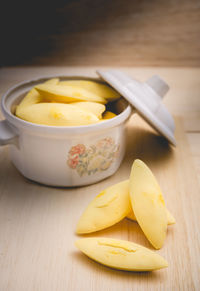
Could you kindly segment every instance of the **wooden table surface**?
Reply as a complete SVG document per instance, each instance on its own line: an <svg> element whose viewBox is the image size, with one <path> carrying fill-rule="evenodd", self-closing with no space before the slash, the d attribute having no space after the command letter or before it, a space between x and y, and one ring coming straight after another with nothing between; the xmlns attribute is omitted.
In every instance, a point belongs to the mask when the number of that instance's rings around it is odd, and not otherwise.
<svg viewBox="0 0 200 291"><path fill-rule="evenodd" d="M176 124L176 136L178 143L177 149L168 146L162 139L157 137L152 129L136 115L129 120L127 131L127 151L124 161L116 174L110 178L91 186L73 189L66 189L52 188L36 184L26 180L19 174L9 160L8 147L0 147L0 290L7 291L58 290L83 291L100 290L199 290L200 283L199 279L200 261L199 226L200 218L199 211L200 153L200 69L194 68L120 68L139 80L145 80L153 74L158 74L168 82L171 89L163 101L175 118ZM77 237L74 233L75 226L82 211L89 201L104 188L128 177L132 160L137 157L144 159L154 171L164 192L166 203L176 218L177 222L175 226L170 226L164 247L158 252L168 260L170 266L166 269L150 273L137 273L117 271L105 267L93 262L77 251L74 246L74 242ZM66 74L95 75L95 68L75 67L22 67L18 68L1 68L0 73L0 95L7 89L18 82L43 75ZM134 241L151 248L137 224L126 219L116 225L95 235L114 237ZM133 129L135 133L133 141L132 136Z"/></svg>

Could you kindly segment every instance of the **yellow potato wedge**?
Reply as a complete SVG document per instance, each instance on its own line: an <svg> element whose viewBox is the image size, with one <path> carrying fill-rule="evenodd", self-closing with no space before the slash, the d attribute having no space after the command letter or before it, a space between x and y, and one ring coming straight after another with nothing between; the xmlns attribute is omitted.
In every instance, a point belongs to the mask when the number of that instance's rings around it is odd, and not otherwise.
<svg viewBox="0 0 200 291"><path fill-rule="evenodd" d="M117 116L115 113L108 111L107 111L103 114L103 118L102 116L103 120L105 120L110 119Z"/></svg>
<svg viewBox="0 0 200 291"><path fill-rule="evenodd" d="M44 101L47 102L57 102L66 103L82 101L88 101L100 103L105 104L107 103L106 99L88 91L82 88L75 87L71 86L63 86L52 84L43 84L35 86L35 88L42 96Z"/></svg>
<svg viewBox="0 0 200 291"><path fill-rule="evenodd" d="M20 113L21 108L22 108L35 104L42 102L42 97L40 93L34 88L32 88L26 95L22 100L18 106L16 108L16 115L19 115ZM54 78L46 81L45 84L57 84L59 83L59 79L58 78Z"/></svg>
<svg viewBox="0 0 200 291"><path fill-rule="evenodd" d="M171 213L168 209L166 209L167 219L168 226L169 225L171 225L176 223L176 221L172 214Z"/></svg>
<svg viewBox="0 0 200 291"><path fill-rule="evenodd" d="M52 103L38 103L24 108L19 111L21 112L16 112L16 115L22 119L33 123L54 126L73 126L86 125L99 122L99 119L93 114L80 109L76 106L70 104Z"/></svg>
<svg viewBox="0 0 200 291"><path fill-rule="evenodd" d="M175 219L168 209L166 209L167 219L167 224L170 225L174 224L176 223ZM127 216L128 219L135 221L137 221L135 216L132 210Z"/></svg>
<svg viewBox="0 0 200 291"><path fill-rule="evenodd" d="M50 84L57 85L59 82L59 78L53 78L48 80L43 84Z"/></svg>
<svg viewBox="0 0 200 291"><path fill-rule="evenodd" d="M75 106L79 107L79 108L88 112L90 112L97 116L100 120L102 118L102 114L105 110L106 109L105 105L98 103L94 102L90 102L84 101L86 102L73 102L72 104Z"/></svg>
<svg viewBox="0 0 200 291"><path fill-rule="evenodd" d="M92 238L87 238L81 239L75 242L76 247L86 255L97 262L109 267L122 270L131 271L151 271L156 270L167 267L168 265L167 261L162 257L154 252L140 245L127 241L115 239L99 237L94 237Z"/></svg>
<svg viewBox="0 0 200 291"><path fill-rule="evenodd" d="M61 81L59 84L62 86L71 86L75 87L82 88L96 95L106 99L106 100L111 101L118 99L120 97L119 93L110 87L104 84L99 83L94 81L80 80L70 80L68 81Z"/></svg>
<svg viewBox="0 0 200 291"><path fill-rule="evenodd" d="M163 246L166 235L167 225L167 218L166 209L163 197L159 186L153 174L149 168L142 161L137 159L134 162L132 166L130 178L130 196L132 207L134 213L138 223L143 231L145 235L152 245L157 249L159 249Z"/></svg>
<svg viewBox="0 0 200 291"><path fill-rule="evenodd" d="M136 218L133 211L132 211L125 217L133 221L136 221L137 222Z"/></svg>
<svg viewBox="0 0 200 291"><path fill-rule="evenodd" d="M131 210L131 205L129 197L129 180L124 181L109 187L103 191L93 199L83 213L79 220L77 225L76 232L79 234L95 232L111 226L115 224L124 218Z"/></svg>
<svg viewBox="0 0 200 291"><path fill-rule="evenodd" d="M15 114L19 117L20 115L20 111L24 108L29 106L35 104L42 102L42 98L38 91L33 88L34 89L31 89L16 108L16 110Z"/></svg>

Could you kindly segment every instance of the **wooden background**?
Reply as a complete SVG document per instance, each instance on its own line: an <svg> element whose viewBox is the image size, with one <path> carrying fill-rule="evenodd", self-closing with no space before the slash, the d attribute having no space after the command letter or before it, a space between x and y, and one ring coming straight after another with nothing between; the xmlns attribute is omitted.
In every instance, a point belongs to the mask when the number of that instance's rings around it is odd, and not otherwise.
<svg viewBox="0 0 200 291"><path fill-rule="evenodd" d="M5 1L0 6L0 27L1 31L0 66L26 65L93 66L179 66L200 66L200 0L116 0L112 1L102 0L83 0L31 1L18 1Z"/></svg>

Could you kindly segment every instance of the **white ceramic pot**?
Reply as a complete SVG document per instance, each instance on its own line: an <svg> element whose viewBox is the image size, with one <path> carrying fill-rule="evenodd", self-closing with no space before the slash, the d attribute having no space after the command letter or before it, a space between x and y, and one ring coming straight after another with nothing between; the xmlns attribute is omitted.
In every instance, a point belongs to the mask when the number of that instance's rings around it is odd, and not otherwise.
<svg viewBox="0 0 200 291"><path fill-rule="evenodd" d="M21 83L9 89L2 98L1 107L6 120L0 121L0 145L5 145L10 144L10 148L11 160L18 170L27 178L40 183L55 186L78 186L91 184L110 176L116 172L120 165L123 159L125 151L125 124L131 114L131 108L127 102L122 112L115 117L101 123L84 126L68 127L47 126L30 123L18 118L13 114L16 105L32 87L39 83L45 82L50 76ZM71 79L80 79L93 80L101 82L99 79L82 77L55 76L50 77L58 77L62 80Z"/></svg>

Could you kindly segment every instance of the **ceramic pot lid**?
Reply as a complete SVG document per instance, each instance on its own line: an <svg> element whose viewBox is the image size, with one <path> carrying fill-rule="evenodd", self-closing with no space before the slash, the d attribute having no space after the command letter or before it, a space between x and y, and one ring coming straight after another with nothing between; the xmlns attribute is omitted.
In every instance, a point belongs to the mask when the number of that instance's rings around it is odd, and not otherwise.
<svg viewBox="0 0 200 291"><path fill-rule="evenodd" d="M175 146L176 144L174 133L175 128L174 121L171 115L166 108L162 102L162 99L169 89L169 87L160 77L156 75L152 77L143 83L131 78L121 71L115 70L104 71L98 70L97 72L99 76L103 79L124 97L136 110L150 125L165 137L166 137L169 142Z"/></svg>

